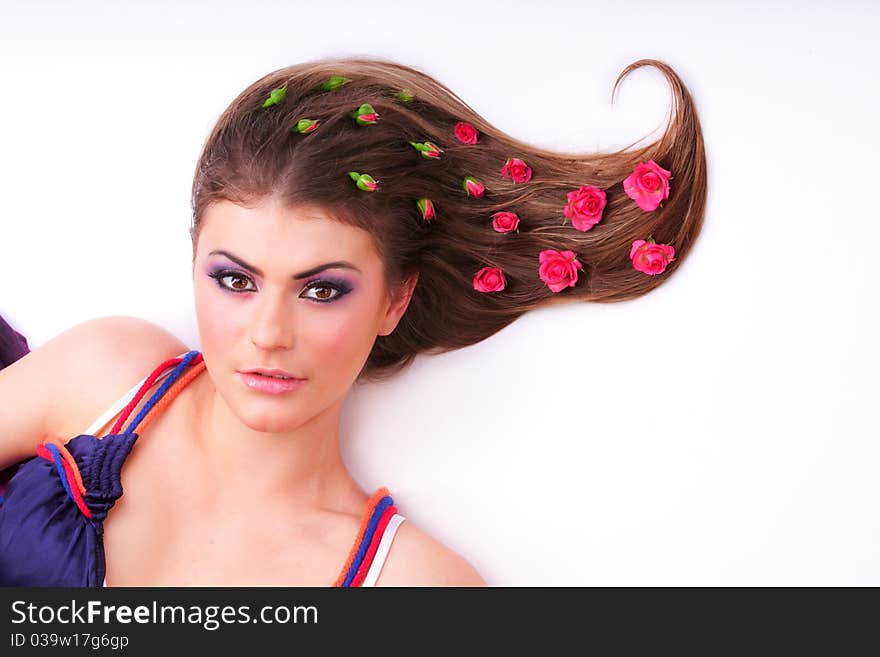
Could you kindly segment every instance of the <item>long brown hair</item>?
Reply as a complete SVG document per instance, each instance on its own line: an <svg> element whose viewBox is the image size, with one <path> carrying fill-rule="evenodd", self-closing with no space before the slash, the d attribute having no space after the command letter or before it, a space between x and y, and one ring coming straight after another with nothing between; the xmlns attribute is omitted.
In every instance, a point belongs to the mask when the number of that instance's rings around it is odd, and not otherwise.
<svg viewBox="0 0 880 657"><path fill-rule="evenodd" d="M630 64L619 74L611 95L628 72L648 64L662 71L671 88L673 101L666 130L654 144L607 153L579 154L551 152L516 140L491 125L446 86L421 71L390 61L372 58L329 58L282 68L259 79L242 92L222 114L206 142L198 162L193 187L193 255L206 206L221 199L247 205L273 195L290 208L301 204L320 207L334 219L370 232L384 264L387 289L393 294L416 271L419 278L408 307L393 333L378 337L358 379L379 380L405 367L419 353L439 353L474 344L498 332L528 310L549 304L576 301L616 302L639 297L667 280L686 258L702 226L706 196L706 156L700 126L691 96L673 69L661 61L645 59ZM642 211L624 191L623 182L640 162L652 160L672 173L669 198L653 212ZM608 200L601 221L583 233L562 220L568 194L584 184L604 189ZM572 250L584 266L574 286L555 293L538 276L538 254L543 249ZM629 256L633 240L649 238L675 247L675 258L660 275L648 275L634 268ZM500 268L506 279L505 290L490 293L474 290L474 273L487 266ZM520 158L534 170L530 182L516 185L500 171L510 157ZM518 232L500 233L492 229L492 215L500 211L515 212L520 219ZM350 114L366 102L380 115L375 124L360 127ZM463 144L453 133L458 121L472 124L480 134L477 144ZM349 175L350 171L367 173L379 182L376 192L361 191ZM487 186L483 197L469 196L462 187L464 176L475 176ZM443 150L439 159L426 159L410 143L431 141ZM430 197L437 215L426 222L415 201ZM291 130L303 118L319 121L313 132L299 133ZM263 107L273 90L284 87L286 95L281 102ZM334 75L348 81L330 90L323 86Z"/></svg>

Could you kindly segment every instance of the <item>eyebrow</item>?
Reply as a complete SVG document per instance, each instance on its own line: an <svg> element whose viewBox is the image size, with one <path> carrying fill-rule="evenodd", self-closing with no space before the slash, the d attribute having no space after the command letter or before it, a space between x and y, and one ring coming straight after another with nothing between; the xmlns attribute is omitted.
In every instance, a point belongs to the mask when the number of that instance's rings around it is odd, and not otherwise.
<svg viewBox="0 0 880 657"><path fill-rule="evenodd" d="M309 277L327 269L336 268L347 268L361 273L357 267L346 261L336 261L316 266L307 270L294 275L293 278L298 280ZM262 277L263 273L261 270L228 252L221 250L213 250L208 255L221 255L226 257L246 269Z"/></svg>

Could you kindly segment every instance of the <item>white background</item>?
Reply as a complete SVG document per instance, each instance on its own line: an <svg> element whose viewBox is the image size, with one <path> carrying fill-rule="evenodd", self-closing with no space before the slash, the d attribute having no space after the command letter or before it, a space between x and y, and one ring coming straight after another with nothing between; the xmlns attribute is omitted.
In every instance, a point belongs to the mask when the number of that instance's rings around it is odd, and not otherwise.
<svg viewBox="0 0 880 657"><path fill-rule="evenodd" d="M236 95L259 76L286 65L324 56L377 55L420 68L449 86L500 129L539 146L576 151L619 148L657 131L665 121L670 95L658 70L641 69L628 76L611 106L612 83L627 63L650 56L672 64L693 94L707 143L709 190L704 232L686 263L666 285L631 303L558 307L530 313L485 342L444 356L423 357L393 381L355 388L346 404L342 427L344 456L365 489L388 485L402 513L469 559L492 585L880 585L879 435L871 403L877 396L877 210L878 6L875 2L751 2L735 8L719 2L468 2L440 0L404 7L399 2L168 2L1 2L0 7L0 248L3 280L0 313L36 347L76 323L102 315L130 314L155 321L198 349L190 276L189 195L196 158L213 122Z"/></svg>

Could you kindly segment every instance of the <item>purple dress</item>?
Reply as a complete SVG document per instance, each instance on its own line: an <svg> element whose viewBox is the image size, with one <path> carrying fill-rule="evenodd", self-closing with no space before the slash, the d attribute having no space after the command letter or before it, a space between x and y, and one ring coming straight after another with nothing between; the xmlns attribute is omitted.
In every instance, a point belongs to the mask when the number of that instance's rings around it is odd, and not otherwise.
<svg viewBox="0 0 880 657"><path fill-rule="evenodd" d="M0 315L0 369L6 367L25 355L30 351L26 338L15 330Z"/></svg>
<svg viewBox="0 0 880 657"><path fill-rule="evenodd" d="M105 579L106 569L103 545L103 521L123 491L120 480L121 469L138 436L135 430L149 411L183 373L200 352L194 350L187 353L130 423L121 433L107 435L100 439L91 434L81 434L68 441L65 446L77 464L86 492L82 499L90 513L90 518L81 512L70 489L61 458L56 458L55 462L36 456L21 463L9 483L0 508L0 586L46 586L101 587Z"/></svg>
<svg viewBox="0 0 880 657"><path fill-rule="evenodd" d="M14 329L0 315L0 370L11 364L30 352L26 338ZM4 469L0 469L0 500L2 500L8 482L15 473L18 465L14 464Z"/></svg>

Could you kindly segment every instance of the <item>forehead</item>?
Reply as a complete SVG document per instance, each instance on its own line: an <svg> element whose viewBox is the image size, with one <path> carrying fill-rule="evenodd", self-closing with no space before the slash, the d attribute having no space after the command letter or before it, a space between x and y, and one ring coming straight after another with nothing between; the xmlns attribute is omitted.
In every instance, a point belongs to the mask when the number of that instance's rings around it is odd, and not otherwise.
<svg viewBox="0 0 880 657"><path fill-rule="evenodd" d="M248 207L223 200L213 204L204 211L199 239L199 250L206 253L217 248L228 250L249 260L260 261L253 264L277 262L292 263L303 268L329 260L348 260L367 269L380 263L369 233L359 228L339 222L318 208L304 206L293 208L285 207L272 200Z"/></svg>

